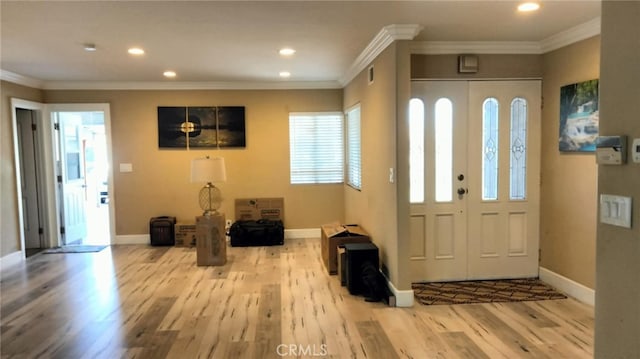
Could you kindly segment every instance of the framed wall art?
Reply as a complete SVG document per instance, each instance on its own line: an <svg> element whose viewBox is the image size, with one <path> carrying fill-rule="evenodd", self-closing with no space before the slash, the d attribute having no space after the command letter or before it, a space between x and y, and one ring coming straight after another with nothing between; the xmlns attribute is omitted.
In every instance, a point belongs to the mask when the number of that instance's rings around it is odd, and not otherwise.
<svg viewBox="0 0 640 359"><path fill-rule="evenodd" d="M245 124L245 108L240 106L196 107L170 107L158 106L158 144L160 148L211 148L234 147L246 147Z"/></svg>
<svg viewBox="0 0 640 359"><path fill-rule="evenodd" d="M595 144L599 131L599 79L594 79L561 87L560 92L560 107L559 150L563 152L595 152Z"/></svg>

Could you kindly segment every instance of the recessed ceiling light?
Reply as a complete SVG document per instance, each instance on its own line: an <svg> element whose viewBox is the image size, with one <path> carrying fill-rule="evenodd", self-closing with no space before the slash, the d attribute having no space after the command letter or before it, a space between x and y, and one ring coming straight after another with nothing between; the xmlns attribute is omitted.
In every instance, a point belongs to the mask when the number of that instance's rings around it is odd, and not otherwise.
<svg viewBox="0 0 640 359"><path fill-rule="evenodd" d="M541 7L540 6L538 3L534 2L527 2L520 4L517 9L521 12L528 12L537 10Z"/></svg>
<svg viewBox="0 0 640 359"><path fill-rule="evenodd" d="M279 74L280 77L287 78L291 76L291 73L287 71L281 71Z"/></svg>
<svg viewBox="0 0 640 359"><path fill-rule="evenodd" d="M176 77L176 72L172 71L165 71L163 74L164 76L168 78L172 78Z"/></svg>
<svg viewBox="0 0 640 359"><path fill-rule="evenodd" d="M88 52L92 52L96 51L96 45L92 43L86 43L83 45L83 49Z"/></svg>
<svg viewBox="0 0 640 359"><path fill-rule="evenodd" d="M143 55L145 52L142 48L134 47L128 49L128 53L132 55Z"/></svg>
<svg viewBox="0 0 640 359"><path fill-rule="evenodd" d="M295 54L296 50L295 50L291 48L283 48L279 50L279 54L283 56L290 56L294 54Z"/></svg>

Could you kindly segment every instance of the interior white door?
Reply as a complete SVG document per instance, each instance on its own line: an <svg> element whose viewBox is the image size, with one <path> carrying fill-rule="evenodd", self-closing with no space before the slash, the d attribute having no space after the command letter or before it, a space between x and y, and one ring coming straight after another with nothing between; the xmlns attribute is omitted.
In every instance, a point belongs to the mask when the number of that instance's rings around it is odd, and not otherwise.
<svg viewBox="0 0 640 359"><path fill-rule="evenodd" d="M540 106L541 92L540 81L476 81L469 84L469 134L469 191L467 199L468 207L468 278L475 279L533 277L538 275L540 159Z"/></svg>
<svg viewBox="0 0 640 359"><path fill-rule="evenodd" d="M58 120L60 131L60 167L62 179L62 184L61 188L63 207L62 213L64 226L63 244L68 245L70 244L81 243L87 234L87 222L85 204L85 189L86 185L84 163L84 154L82 140L82 118L72 113L56 113Z"/></svg>
<svg viewBox="0 0 640 359"><path fill-rule="evenodd" d="M467 273L466 213L467 119L467 101L468 83L463 81L455 82L443 82L416 82L412 83L414 98L423 103L424 123L423 166L424 170L424 196L422 200L412 199L410 214L411 236L410 254L411 268L414 279L427 281L456 280L466 279Z"/></svg>
<svg viewBox="0 0 640 359"><path fill-rule="evenodd" d="M413 122L415 101L423 105L423 121L424 125L422 182L416 179L420 175L414 151L420 152L419 147L411 143L411 196L410 261L413 281L446 281L472 279L508 278L536 276L538 269L540 86L540 81L422 81L412 83L413 95L411 117ZM424 186L422 198L414 193L415 186ZM447 111L441 111L443 104L451 104L450 117ZM447 118L451 119L451 125L447 126Z"/></svg>
<svg viewBox="0 0 640 359"><path fill-rule="evenodd" d="M20 108L16 110L16 123L18 135L17 139L19 144L21 181L22 207L24 218L23 223L23 227L26 249L42 248L41 237L40 209L39 202L37 167L36 136L34 135L36 122L34 116L34 111Z"/></svg>

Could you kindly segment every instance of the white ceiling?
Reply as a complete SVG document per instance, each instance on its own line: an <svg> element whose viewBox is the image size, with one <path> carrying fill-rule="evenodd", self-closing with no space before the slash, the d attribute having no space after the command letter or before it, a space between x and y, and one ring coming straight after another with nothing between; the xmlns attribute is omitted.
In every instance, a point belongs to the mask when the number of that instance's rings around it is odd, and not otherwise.
<svg viewBox="0 0 640 359"><path fill-rule="evenodd" d="M1 0L1 69L3 74L17 75L38 81L45 88L63 87L71 82L80 88L85 84L108 83L151 83L170 84L201 83L254 84L262 83L296 87L296 83L326 83L338 85L355 62L384 26L392 24L418 24L423 28L414 40L433 42L508 42L521 41L537 43L598 18L600 14L600 2L592 0L541 1L542 7L537 13L517 14L515 1L267 1L13 1ZM282 58L277 51L284 46L294 47L298 52L291 58ZM127 48L135 45L146 49L146 55L136 58L127 53ZM163 78L162 72L169 69L176 71L178 76L171 80ZM97 52L84 52L84 43L95 43ZM293 75L288 79L279 78L278 73L284 69Z"/></svg>

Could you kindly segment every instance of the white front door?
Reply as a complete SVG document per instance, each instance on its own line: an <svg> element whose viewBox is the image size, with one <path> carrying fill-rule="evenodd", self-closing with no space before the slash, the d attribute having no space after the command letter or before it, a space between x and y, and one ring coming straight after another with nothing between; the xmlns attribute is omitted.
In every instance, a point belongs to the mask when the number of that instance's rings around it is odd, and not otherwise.
<svg viewBox="0 0 640 359"><path fill-rule="evenodd" d="M58 120L60 130L59 134L60 148L60 170L62 182L61 187L63 209L62 212L64 228L63 239L63 245L77 244L81 244L87 233L87 227L85 199L86 178L85 173L82 128L82 118L78 115L71 112L67 113L54 113Z"/></svg>
<svg viewBox="0 0 640 359"><path fill-rule="evenodd" d="M411 268L413 281L437 281L538 276L538 240L540 124L540 81L428 81L412 83L411 124ZM418 130L421 121L424 129Z"/></svg>

